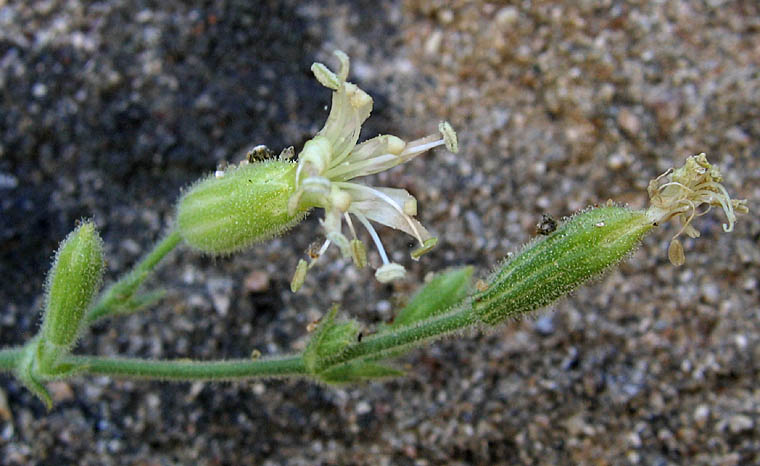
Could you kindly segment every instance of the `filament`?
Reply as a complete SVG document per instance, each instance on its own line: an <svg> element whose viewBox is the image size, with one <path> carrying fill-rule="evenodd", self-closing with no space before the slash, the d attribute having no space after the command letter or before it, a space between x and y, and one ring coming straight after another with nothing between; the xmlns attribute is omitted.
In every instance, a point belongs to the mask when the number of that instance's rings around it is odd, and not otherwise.
<svg viewBox="0 0 760 466"><path fill-rule="evenodd" d="M390 263L386 254L385 250L379 237L369 221L363 215L359 214L355 214L357 217L367 230L372 238L377 248L384 265Z"/></svg>

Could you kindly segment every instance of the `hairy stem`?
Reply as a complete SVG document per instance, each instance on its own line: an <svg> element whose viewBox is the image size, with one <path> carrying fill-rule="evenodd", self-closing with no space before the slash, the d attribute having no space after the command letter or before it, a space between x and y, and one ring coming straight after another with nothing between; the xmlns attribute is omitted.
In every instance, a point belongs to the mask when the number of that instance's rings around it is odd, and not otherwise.
<svg viewBox="0 0 760 466"><path fill-rule="evenodd" d="M184 381L196 381L201 380L216 381L289 376L318 376L308 372L301 353L277 358L220 360L216 361L170 360L150 360L135 358L115 358L92 356L67 356L60 362L72 364L78 368L77 375L88 374L130 378ZM417 325L389 331L368 337L352 345L328 362L325 369L363 359L381 359L418 345L437 339L456 331L472 326L476 322L468 305L452 312L424 321ZM21 350L16 348L0 350L0 371L12 371L21 355Z"/></svg>
<svg viewBox="0 0 760 466"><path fill-rule="evenodd" d="M328 362L328 367L335 366L360 359L370 359L375 360L393 356L411 348L442 338L454 332L468 328L476 323L476 319L473 315L471 308L468 304L450 312L427 320L415 325L391 330L366 337L362 341L350 346Z"/></svg>
<svg viewBox="0 0 760 466"><path fill-rule="evenodd" d="M249 359L237 359L217 361L165 360L151 360L132 358L113 358L90 356L71 356L66 358L65 362L84 367L83 373L131 378L170 380L181 381L214 381L237 380L260 377L295 376L307 376L302 357L298 354L279 358Z"/></svg>
<svg viewBox="0 0 760 466"><path fill-rule="evenodd" d="M131 299L137 289L162 259L182 241L182 236L174 229L155 245L151 251L147 254L134 266L132 270L123 275L118 281L110 286L100 297L94 306L90 309L85 317L86 324L90 324L102 318L118 313L121 306Z"/></svg>

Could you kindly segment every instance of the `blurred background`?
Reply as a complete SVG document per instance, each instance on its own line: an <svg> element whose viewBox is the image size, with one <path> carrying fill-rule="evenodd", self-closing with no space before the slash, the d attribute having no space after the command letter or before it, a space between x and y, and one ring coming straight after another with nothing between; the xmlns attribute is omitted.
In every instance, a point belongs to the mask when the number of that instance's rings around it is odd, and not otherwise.
<svg viewBox="0 0 760 466"><path fill-rule="evenodd" d="M179 191L223 162L240 160L248 149L263 142L276 151L293 144L297 149L323 125L331 95L315 81L308 68L316 60L335 66L332 50L345 50L353 60L350 79L372 94L376 104L361 138L387 132L410 140L436 131L438 120L448 119L459 132L461 152L456 156L439 149L380 176L373 183L406 188L419 199L419 219L441 238L438 247L419 262L409 262L410 238L384 231L384 242L411 271L404 281L384 286L331 251L297 295L287 287L295 265L320 230L315 214L284 237L230 258L209 258L181 248L169 257L151 284L165 286L169 296L154 308L135 316L100 323L82 339L77 352L155 358L226 358L281 354L304 348L307 325L336 302L371 329L390 318L431 271L462 264L474 265L480 278L532 237L543 213L558 219L607 198L644 208L648 180L702 151L723 170L728 191L751 204L732 234L723 234L717 210L696 223L703 238L685 241L686 266L671 267L665 251L675 225L656 230L624 265L544 311L484 334L474 332L411 353L398 363L410 371L405 379L340 388L280 380L213 385L123 381L94 377L50 384L57 406L50 413L11 377L0 375L0 463L5 464L656 464L760 464L760 302L758 293L760 225L760 6L754 0L521 2L367 1L0 1L0 345L22 344L37 331L44 277L57 244L82 217L93 217L105 239L110 280L128 268L171 224Z"/></svg>

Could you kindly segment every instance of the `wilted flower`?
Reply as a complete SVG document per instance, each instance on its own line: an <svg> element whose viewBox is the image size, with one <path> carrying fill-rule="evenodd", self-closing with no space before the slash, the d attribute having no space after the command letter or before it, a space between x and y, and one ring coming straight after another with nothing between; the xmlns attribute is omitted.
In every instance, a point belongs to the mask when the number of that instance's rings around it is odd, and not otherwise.
<svg viewBox="0 0 760 466"><path fill-rule="evenodd" d="M357 145L362 123L371 115L373 99L355 84L346 81L349 69L349 60L345 53L336 51L341 66L337 75L320 63L315 63L311 69L320 83L333 90L332 105L326 123L314 138L306 142L299 155L295 179L296 189L288 204L289 211L294 212L300 208L319 207L325 209L325 217L321 222L327 238L308 266L302 259L290 286L295 290L302 284L307 270L331 244L337 244L345 258L350 256L359 268L367 264L365 244L358 239L352 216L366 228L376 247L383 263L374 274L381 283L404 277L405 269L401 265L391 262L376 231L370 222L375 222L403 231L416 239L420 245L411 255L415 260L434 247L437 241L414 217L417 213L417 200L404 189L367 186L349 181L356 178L381 172L408 161L432 148L443 145L453 152L458 152L456 133L446 121L439 124L440 135L429 136L408 143L393 135L380 135ZM348 239L343 232L343 222L348 226L352 240Z"/></svg>
<svg viewBox="0 0 760 466"><path fill-rule="evenodd" d="M691 224L694 218L704 215L714 206L722 208L729 222L722 227L726 233L732 231L736 218L736 214L748 214L747 200L731 199L722 183L722 177L718 168L709 163L705 154L701 154L689 157L683 167L674 170L670 169L649 183L648 189L651 205L647 212L647 217L656 225L677 217L683 226L673 237L668 252L669 259L674 266L682 265L685 261L683 247L678 238L683 233L692 238L697 238L700 234ZM707 205L706 209L698 211L703 204Z"/></svg>

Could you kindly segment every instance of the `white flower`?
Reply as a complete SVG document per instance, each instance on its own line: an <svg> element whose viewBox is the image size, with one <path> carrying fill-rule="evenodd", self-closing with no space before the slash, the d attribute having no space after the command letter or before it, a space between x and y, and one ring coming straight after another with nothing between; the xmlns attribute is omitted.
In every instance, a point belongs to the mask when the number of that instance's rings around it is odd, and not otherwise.
<svg viewBox="0 0 760 466"><path fill-rule="evenodd" d="M294 212L300 207L317 207L325 209L325 217L321 222L325 232L326 240L310 264L300 263L291 285L295 292L302 284L307 270L313 266L320 255L332 244L336 244L345 257L351 257L359 268L367 264L365 243L358 239L352 216L365 227L377 249L383 264L374 275L381 283L404 277L404 267L390 261L381 241L371 222L379 223L404 232L415 238L420 246L411 254L414 261L434 247L437 241L414 217L417 212L417 200L404 189L367 186L350 181L356 178L381 172L408 161L432 148L443 145L453 152L458 152L456 133L446 121L439 124L440 135L429 136L407 143L393 135L380 135L357 145L361 126L371 113L373 101L369 95L353 83L347 82L349 60L345 53L336 51L341 66L337 75L320 63L314 63L311 69L320 83L333 90L331 109L325 125L314 138L306 142L298 157L295 181L296 189L289 201L289 211ZM349 241L343 231L344 221L353 239Z"/></svg>
<svg viewBox="0 0 760 466"><path fill-rule="evenodd" d="M723 225L723 230L730 233L733 229L737 213L744 214L748 213L747 201L732 199L722 184L722 177L718 168L709 163L705 154L701 153L687 158L685 165L677 169L670 169L649 183L648 189L651 205L647 211L648 218L656 225L666 222L673 218L678 218L682 225L679 231L672 237L668 252L669 259L673 265L680 266L685 262L683 247L678 238L683 232L693 239L701 235L691 224L694 219L709 212L713 206L722 208L729 222ZM707 205L706 209L699 211L701 205Z"/></svg>

